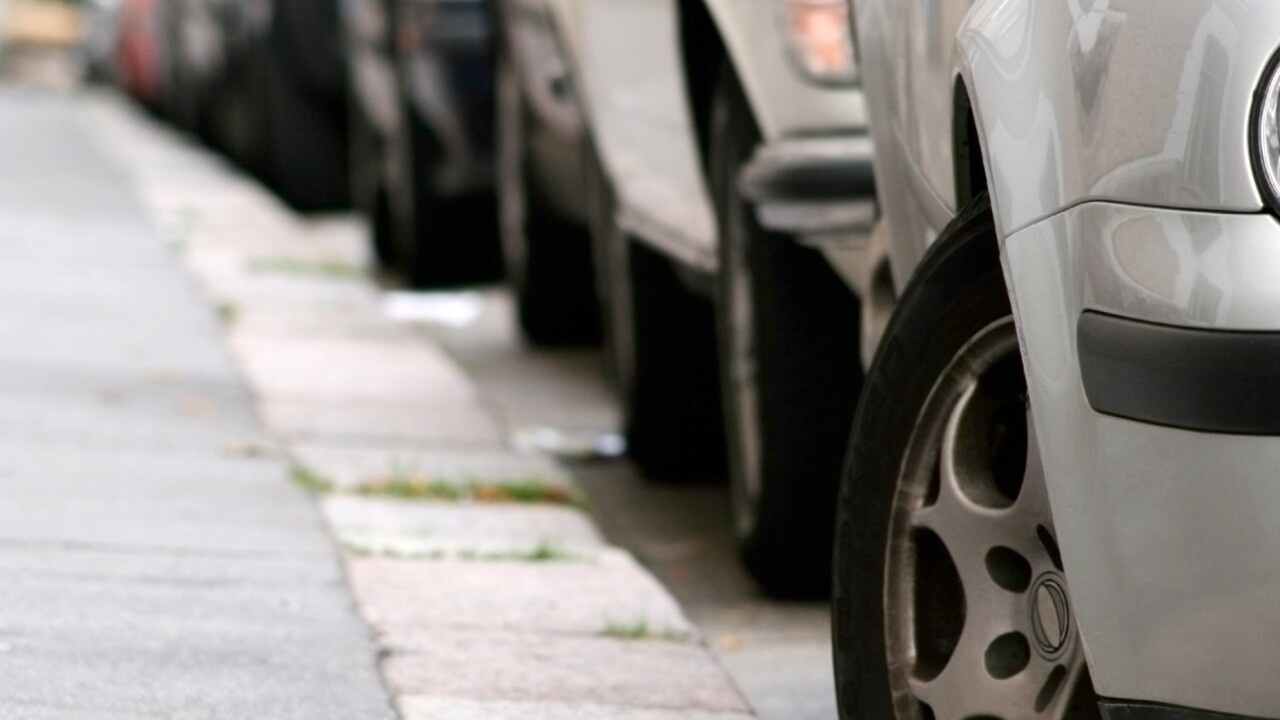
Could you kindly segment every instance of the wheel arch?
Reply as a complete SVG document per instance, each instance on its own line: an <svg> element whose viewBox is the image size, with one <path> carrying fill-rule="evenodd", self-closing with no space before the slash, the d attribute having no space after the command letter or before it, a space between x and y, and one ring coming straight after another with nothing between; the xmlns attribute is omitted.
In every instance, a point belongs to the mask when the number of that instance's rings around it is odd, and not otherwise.
<svg viewBox="0 0 1280 720"><path fill-rule="evenodd" d="M708 167L710 152L710 126L714 89L723 65L730 62L729 52L719 25L704 0L682 0L679 4L679 41L686 93L701 161L705 172Z"/></svg>
<svg viewBox="0 0 1280 720"><path fill-rule="evenodd" d="M988 179L980 133L968 88L963 76L957 76L954 83L953 99L952 152L956 208L964 207L975 196L989 189Z"/></svg>

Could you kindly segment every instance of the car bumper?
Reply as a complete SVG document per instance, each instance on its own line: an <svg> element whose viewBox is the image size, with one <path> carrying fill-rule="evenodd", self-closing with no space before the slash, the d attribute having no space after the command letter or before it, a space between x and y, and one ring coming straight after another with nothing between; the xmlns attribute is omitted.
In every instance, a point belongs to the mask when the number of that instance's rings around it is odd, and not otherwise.
<svg viewBox="0 0 1280 720"><path fill-rule="evenodd" d="M1164 705L1115 701L1105 701L1099 704L1104 720L1252 720L1245 717Z"/></svg>
<svg viewBox="0 0 1280 720"><path fill-rule="evenodd" d="M1280 224L1268 215L1202 213L1088 202L1007 237L1001 250L1022 341L1032 404L1059 541L1095 686L1101 696L1257 717L1280 717L1280 570L1280 434L1271 400L1280 384L1280 362L1272 349L1280 332ZM1111 717L1202 717L1198 715L1115 714Z"/></svg>
<svg viewBox="0 0 1280 720"><path fill-rule="evenodd" d="M804 235L849 232L869 233L876 216L872 142L867 135L788 138L766 144L759 149L742 172L738 186L745 198L754 204L761 223L770 230Z"/></svg>

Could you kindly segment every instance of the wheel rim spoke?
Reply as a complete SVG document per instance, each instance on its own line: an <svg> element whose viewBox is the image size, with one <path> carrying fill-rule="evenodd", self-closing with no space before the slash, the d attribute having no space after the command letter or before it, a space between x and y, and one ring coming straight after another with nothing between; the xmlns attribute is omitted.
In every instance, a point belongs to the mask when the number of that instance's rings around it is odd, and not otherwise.
<svg viewBox="0 0 1280 720"><path fill-rule="evenodd" d="M900 508L890 534L912 550L890 551L889 560L916 566L913 574L891 569L886 608L894 639L889 642L891 674L896 673L899 716L921 717L913 703L926 704L938 720L965 720L969 718L1063 718L1071 706L1075 690L1087 674L1061 572L1035 428L1025 404L1025 387L1008 381L1008 357L1018 358L1012 327L995 324L974 339L943 377L921 416L917 431L923 442L911 444L896 498ZM939 609L934 592L961 606L958 622L949 611L933 619L926 615ZM1009 426L1022 423L1026 444L1011 456ZM938 556L951 568L938 575ZM905 663L893 654L911 653Z"/></svg>
<svg viewBox="0 0 1280 720"><path fill-rule="evenodd" d="M1075 696L1077 687L1083 680L1087 672L1083 653L1077 644L1064 660L1062 664L1055 666L1052 672L1062 672L1061 679L1054 687L1047 684L1051 678L1051 674L1044 675L1037 700L1044 699L1043 708L1035 716L1049 720L1060 720L1065 717Z"/></svg>
<svg viewBox="0 0 1280 720"><path fill-rule="evenodd" d="M911 690L915 697L931 707L937 720L963 720L974 716L993 715L992 710L1000 707L1008 694L1005 682L993 678L983 667L983 656L991 638L987 638L985 633L967 628L948 665L937 677L927 681L912 678Z"/></svg>

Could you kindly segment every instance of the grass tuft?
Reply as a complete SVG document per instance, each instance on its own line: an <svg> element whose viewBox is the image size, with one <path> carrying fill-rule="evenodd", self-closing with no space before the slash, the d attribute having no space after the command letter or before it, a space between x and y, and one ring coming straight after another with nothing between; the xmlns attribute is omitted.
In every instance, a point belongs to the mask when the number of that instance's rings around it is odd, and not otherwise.
<svg viewBox="0 0 1280 720"><path fill-rule="evenodd" d="M294 465L290 470L290 479L297 485L313 492L322 493L331 492L334 488L333 481L310 468L302 465Z"/></svg>
<svg viewBox="0 0 1280 720"><path fill-rule="evenodd" d="M341 261L329 260L308 261L295 258L277 257L275 258L259 258L249 261L248 268L251 272L319 276L337 278L359 278L366 276L366 270L362 267Z"/></svg>
<svg viewBox="0 0 1280 720"><path fill-rule="evenodd" d="M216 312L218 317L221 322L228 325L232 324L238 319L240 312L239 306L231 302L221 302L216 305Z"/></svg>
<svg viewBox="0 0 1280 720"><path fill-rule="evenodd" d="M529 563L552 562L568 562L579 561L583 558L566 551L549 542L544 541L530 549L499 552L481 552L462 550L457 555L458 559L471 561L494 562L525 562Z"/></svg>
<svg viewBox="0 0 1280 720"><path fill-rule="evenodd" d="M531 477L513 482L492 482L475 479L451 480L430 478L421 474L397 473L384 478L369 481L359 486L356 491L361 494L416 499L487 502L539 503L581 506L583 501L580 495L563 484L536 477Z"/></svg>
<svg viewBox="0 0 1280 720"><path fill-rule="evenodd" d="M684 642L688 640L688 633L671 630L657 631L649 626L648 621L640 620L631 623L611 621L597 634L602 637L626 640L659 640L671 642Z"/></svg>
<svg viewBox="0 0 1280 720"><path fill-rule="evenodd" d="M589 558L571 553L548 542L542 542L532 548L524 550L488 551L466 548L451 551L444 548L427 548L419 549L376 546L347 541L342 544L344 550L353 557L366 558L381 558L415 560L445 560L452 559L467 562L514 562L531 563L554 562L588 562Z"/></svg>

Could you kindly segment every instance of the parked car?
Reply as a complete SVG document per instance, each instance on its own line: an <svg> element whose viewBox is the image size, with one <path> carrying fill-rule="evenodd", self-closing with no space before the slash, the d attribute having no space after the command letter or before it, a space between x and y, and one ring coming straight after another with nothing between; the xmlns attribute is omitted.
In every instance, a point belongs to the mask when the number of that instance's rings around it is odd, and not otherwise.
<svg viewBox="0 0 1280 720"><path fill-rule="evenodd" d="M123 0L86 0L84 7L85 28L84 37L84 54L86 69L86 78L91 82L106 84L116 82L119 72L117 47L120 30L120 18Z"/></svg>
<svg viewBox="0 0 1280 720"><path fill-rule="evenodd" d="M370 219L375 253L383 266L397 271L413 285L436 286L494 278L502 274L493 197L493 130L494 94L491 10L488 0L346 0L343 9L349 71L352 174L355 203Z"/></svg>
<svg viewBox="0 0 1280 720"><path fill-rule="evenodd" d="M600 339L601 321L589 231L589 194L594 166L591 139L573 74L566 34L575 24L568 16L569 8L560 2L559 19L549 0L496 0L497 169L499 226L508 282L515 293L518 317L524 338L537 345L592 344Z"/></svg>
<svg viewBox="0 0 1280 720"><path fill-rule="evenodd" d="M857 35L876 151L876 173L895 277L905 289L868 377L841 496L835 594L836 668L842 718L1106 717L1115 720L1280 717L1275 674L1280 665L1280 535L1276 534L1274 469L1280 456L1280 313L1280 133L1280 10L1268 2L1076 2L855 0Z"/></svg>
<svg viewBox="0 0 1280 720"><path fill-rule="evenodd" d="M171 50L167 57L167 85L161 105L165 115L177 126L209 139L212 133L212 87L223 70L223 44L220 21L221 7L225 0L168 0L160 3L160 21L166 44Z"/></svg>
<svg viewBox="0 0 1280 720"><path fill-rule="evenodd" d="M694 477L723 472L727 444L735 523L745 564L765 589L779 595L819 595L829 584L832 503L861 376L862 313L858 297L865 297L882 258L868 234L875 212L869 137L852 54L847 5L823 0L777 0L765 3L644 1L564 2L509 0L502 5L504 102L500 103L504 166L503 216L524 327L534 341L588 334L592 312L600 312L623 403L630 455L653 478ZM602 311L583 299L591 289L594 254ZM573 229L591 225L594 250ZM881 304L866 302L869 316Z"/></svg>
<svg viewBox="0 0 1280 720"><path fill-rule="evenodd" d="M114 64L118 81L126 93L148 109L158 109L163 88L165 56L165 39L163 34L159 0L123 0L117 21L115 41L117 59Z"/></svg>
<svg viewBox="0 0 1280 720"><path fill-rule="evenodd" d="M347 65L338 5L334 0L213 0L219 26L210 30L219 39L220 71L209 81L209 131L216 144L296 208L309 211L343 208L350 204L347 120Z"/></svg>

